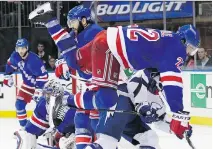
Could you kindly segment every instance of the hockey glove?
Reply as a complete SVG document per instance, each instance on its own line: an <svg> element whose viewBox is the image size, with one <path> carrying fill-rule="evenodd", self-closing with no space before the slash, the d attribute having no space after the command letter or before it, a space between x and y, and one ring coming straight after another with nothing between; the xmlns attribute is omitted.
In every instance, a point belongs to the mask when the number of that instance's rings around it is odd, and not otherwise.
<svg viewBox="0 0 213 149"><path fill-rule="evenodd" d="M60 138L59 143L59 145L60 149L73 149L75 146L75 135L73 132L68 138L64 137Z"/></svg>
<svg viewBox="0 0 213 149"><path fill-rule="evenodd" d="M11 75L5 75L4 77L3 84L9 86L7 87L12 87L14 85L13 76Z"/></svg>
<svg viewBox="0 0 213 149"><path fill-rule="evenodd" d="M42 95L43 93L42 89L35 89L34 95L33 95L32 99L37 103Z"/></svg>
<svg viewBox="0 0 213 149"><path fill-rule="evenodd" d="M63 59L58 59L57 61L56 59L55 67L56 65L55 73L56 77L61 78L59 79L63 79L69 81L70 79L70 71L68 66L65 60Z"/></svg>
<svg viewBox="0 0 213 149"><path fill-rule="evenodd" d="M141 115L140 117L143 122L147 123L151 123L157 121L158 121L158 116L156 112L156 108L155 110L148 102L142 102L144 103L140 103L136 105L135 109L137 112L141 114Z"/></svg>
<svg viewBox="0 0 213 149"><path fill-rule="evenodd" d="M48 2L46 3L45 3L39 6L29 14L29 19L32 23L37 24L45 25L46 24L51 20L54 18L56 18L55 3L51 2L53 3Z"/></svg>
<svg viewBox="0 0 213 149"><path fill-rule="evenodd" d="M183 111L178 111L177 113L173 113L171 122L170 123L170 129L179 139L183 139L185 134L189 137L191 136L192 132L192 128L189 124L190 116L189 117L189 112Z"/></svg>

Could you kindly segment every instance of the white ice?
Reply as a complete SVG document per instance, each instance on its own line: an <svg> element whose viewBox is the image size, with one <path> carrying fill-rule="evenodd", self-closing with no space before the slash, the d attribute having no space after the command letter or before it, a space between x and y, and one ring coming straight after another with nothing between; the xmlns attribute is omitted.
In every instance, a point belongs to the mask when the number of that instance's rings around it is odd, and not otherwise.
<svg viewBox="0 0 213 149"><path fill-rule="evenodd" d="M13 133L17 130L19 129L19 125L16 119L0 119L0 149L15 149L16 147L16 141L13 137ZM212 147L212 127L194 125L193 128L193 134L191 138L192 141L196 149L211 149ZM157 132L159 136L160 143L161 149L191 149L187 143L186 140L180 140L175 137L175 136L161 132ZM119 143L119 148L124 149L133 149L134 147L126 141L122 139L120 145Z"/></svg>

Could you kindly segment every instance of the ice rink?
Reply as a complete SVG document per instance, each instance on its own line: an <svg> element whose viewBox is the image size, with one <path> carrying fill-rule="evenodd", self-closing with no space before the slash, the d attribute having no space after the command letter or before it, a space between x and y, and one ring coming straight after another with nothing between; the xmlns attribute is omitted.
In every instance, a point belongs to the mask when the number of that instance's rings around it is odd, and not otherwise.
<svg viewBox="0 0 213 149"><path fill-rule="evenodd" d="M0 119L0 149L16 149L16 141L13 137L13 132L17 130L19 127L18 122L14 119ZM194 125L193 128L193 134L191 138L192 142L193 142L196 149L211 149L212 147L212 128L210 127L204 126L200 126ZM161 149L191 149L190 147L185 140L180 140L175 137L175 136L167 134L163 132L157 132L159 135ZM121 142L119 146L119 148L124 149L133 149L134 147L124 140L121 140Z"/></svg>

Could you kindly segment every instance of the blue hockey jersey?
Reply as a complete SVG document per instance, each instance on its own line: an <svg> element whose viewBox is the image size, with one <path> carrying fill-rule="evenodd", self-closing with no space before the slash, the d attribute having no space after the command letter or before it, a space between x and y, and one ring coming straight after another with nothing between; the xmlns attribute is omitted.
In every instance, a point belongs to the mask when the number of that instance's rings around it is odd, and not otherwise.
<svg viewBox="0 0 213 149"><path fill-rule="evenodd" d="M157 68L160 73L162 83L164 87L164 91L165 91L168 103L170 105L171 111L176 112L183 109L183 104L182 100L183 96L182 89L183 87L181 73L181 67L186 57L186 49L179 36L173 32L150 29L141 28L136 26L130 27L124 27L118 26L120 27L109 27L107 30L107 41L110 49L123 68L129 68L139 70L146 68Z"/></svg>
<svg viewBox="0 0 213 149"><path fill-rule="evenodd" d="M6 67L5 74L10 74L14 72L14 71L18 69L22 75L23 83L29 86L32 87L42 88L44 84L48 81L48 74L42 61L37 55L30 51L26 59L23 60L20 56L15 50L11 55L7 62Z"/></svg>
<svg viewBox="0 0 213 149"><path fill-rule="evenodd" d="M94 39L94 38L97 34L98 33L104 29L102 28L96 24L91 24L88 26L81 32L75 37L74 33L72 31L70 34L64 29L62 27L59 23L54 17L52 20L48 22L46 26L48 30L49 33L55 42L61 52L62 56L64 55L64 57L66 60L67 58L69 63L72 68L77 70L80 77L87 79L91 78L91 75L86 74L79 69L81 68L77 65L76 54L76 50L87 44L89 42ZM73 45L76 45L74 48Z"/></svg>
<svg viewBox="0 0 213 149"><path fill-rule="evenodd" d="M25 130L30 133L35 135L38 136L42 135L49 127L49 118L48 105L44 96L43 96L41 97L40 97L39 101L37 104L32 116L31 117L27 123L25 127ZM63 134L68 133L74 133L74 128L73 130L74 124L74 122L75 110L70 108L66 113L63 120L56 128L59 132ZM66 100L67 101L69 105L73 105L73 100L72 102L73 96L73 95L65 91L64 95L62 100ZM68 102L70 101L71 103Z"/></svg>

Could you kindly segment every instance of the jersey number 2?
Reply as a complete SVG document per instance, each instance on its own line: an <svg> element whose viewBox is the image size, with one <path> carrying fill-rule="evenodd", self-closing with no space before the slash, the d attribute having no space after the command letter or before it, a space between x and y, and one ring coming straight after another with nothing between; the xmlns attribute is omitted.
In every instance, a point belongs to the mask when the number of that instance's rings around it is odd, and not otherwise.
<svg viewBox="0 0 213 149"><path fill-rule="evenodd" d="M138 41L138 37L139 35L146 39L146 40L151 41L157 41L160 37L159 33L153 30L144 30L139 28L135 29L134 28L130 29L127 29L127 36L130 40L134 41Z"/></svg>

